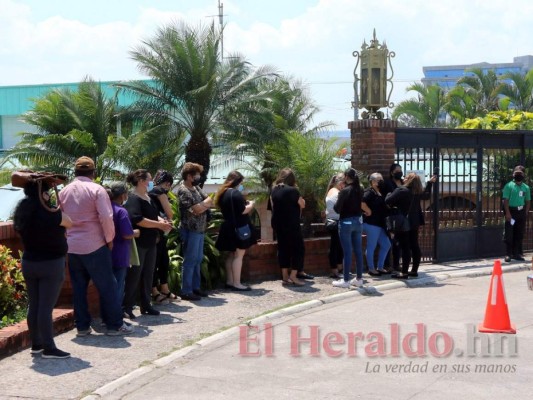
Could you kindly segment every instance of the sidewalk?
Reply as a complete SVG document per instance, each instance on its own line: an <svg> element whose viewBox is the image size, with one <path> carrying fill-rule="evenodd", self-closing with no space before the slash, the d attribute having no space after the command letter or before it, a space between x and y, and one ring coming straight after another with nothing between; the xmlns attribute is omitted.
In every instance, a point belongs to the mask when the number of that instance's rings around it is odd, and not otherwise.
<svg viewBox="0 0 533 400"><path fill-rule="evenodd" d="M224 332L228 328L248 323L252 319L267 312L281 309L291 304L295 307L276 311L267 317L269 321L290 316L296 312L341 306L339 301L346 300L343 304L370 298L377 303L375 310L389 310L380 304L381 295L392 289L430 285L438 296L440 286L448 286L452 282L446 282L447 278L486 275L492 272L493 260L479 260L475 262L421 265L421 278L404 283L389 279L367 279L367 290L351 291L331 287L331 279L320 277L303 288L283 288L279 281L270 281L254 284L252 292L217 291L209 298L196 303L182 302L159 307L162 313L159 317L143 316L134 320L135 334L125 337L108 337L102 334L94 334L88 337L76 338L73 330L57 337L57 347L72 353L73 357L67 360L48 360L38 357L32 358L27 350L0 361L0 375L2 379L0 399L14 397L67 399L93 395L88 398L110 397L115 390L127 392L148 377L187 362L198 354L208 353L236 338L234 334L238 328ZM197 398L178 389L164 395L154 388L149 398ZM504 272L530 269L530 262L504 265ZM408 292L424 304L428 290ZM211 360L219 366L236 358L235 354L228 360ZM391 320L398 315L392 311L381 313ZM256 323L267 318L263 316L253 321ZM481 301L486 302L486 292Z"/></svg>

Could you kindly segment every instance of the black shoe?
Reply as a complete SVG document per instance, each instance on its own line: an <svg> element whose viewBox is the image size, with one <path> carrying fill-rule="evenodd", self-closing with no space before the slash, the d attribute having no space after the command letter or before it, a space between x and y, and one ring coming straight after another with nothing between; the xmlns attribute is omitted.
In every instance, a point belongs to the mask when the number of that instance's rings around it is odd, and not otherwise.
<svg viewBox="0 0 533 400"><path fill-rule="evenodd" d="M386 275L391 274L391 271L383 269L383 270L378 269L377 272L381 275Z"/></svg>
<svg viewBox="0 0 533 400"><path fill-rule="evenodd" d="M232 290L235 291L251 291L251 287L247 286L246 286L242 288L234 287L232 287Z"/></svg>
<svg viewBox="0 0 533 400"><path fill-rule="evenodd" d="M392 274L391 277L397 279L402 279L407 280L409 277L409 275L405 274L406 275L402 274Z"/></svg>
<svg viewBox="0 0 533 400"><path fill-rule="evenodd" d="M408 275L410 277L416 277L414 278L418 277L418 273L416 272L409 272Z"/></svg>
<svg viewBox="0 0 533 400"><path fill-rule="evenodd" d="M32 345L30 352L32 354L38 354L42 353L44 349L42 345Z"/></svg>
<svg viewBox="0 0 533 400"><path fill-rule="evenodd" d="M152 315L156 316L160 315L160 312L152 307L151 307L144 309L145 308L141 308L140 313L144 315Z"/></svg>
<svg viewBox="0 0 533 400"><path fill-rule="evenodd" d="M297 278L302 279L306 279L311 280L315 278L316 277L310 274L304 273L300 273L296 275Z"/></svg>
<svg viewBox="0 0 533 400"><path fill-rule="evenodd" d="M204 297L208 297L208 293L207 292L200 289L195 289L197 290L193 290L193 293L199 296Z"/></svg>
<svg viewBox="0 0 533 400"><path fill-rule="evenodd" d="M55 348L56 349L48 350L44 350L42 356L42 358L55 359L63 359L71 357L70 353L65 352Z"/></svg>
<svg viewBox="0 0 533 400"><path fill-rule="evenodd" d="M510 256L506 256L505 258L505 262L510 263L511 261L511 257Z"/></svg>
<svg viewBox="0 0 533 400"><path fill-rule="evenodd" d="M192 294L180 294L180 296L182 300L191 301L197 301L201 300L201 296L198 295L194 293L190 293Z"/></svg>
<svg viewBox="0 0 533 400"><path fill-rule="evenodd" d="M371 276L381 276L381 273L377 271L373 270L369 270L368 273Z"/></svg>
<svg viewBox="0 0 533 400"><path fill-rule="evenodd" d="M230 289L230 290L234 289L234 286L229 284L225 283L225 289Z"/></svg>
<svg viewBox="0 0 533 400"><path fill-rule="evenodd" d="M516 256L511 257L515 260L521 261L525 261L525 258L523 256L519 255L517 256Z"/></svg>
<svg viewBox="0 0 533 400"><path fill-rule="evenodd" d="M132 310L124 310L123 313L123 318L129 318L131 320L135 319L136 317Z"/></svg>

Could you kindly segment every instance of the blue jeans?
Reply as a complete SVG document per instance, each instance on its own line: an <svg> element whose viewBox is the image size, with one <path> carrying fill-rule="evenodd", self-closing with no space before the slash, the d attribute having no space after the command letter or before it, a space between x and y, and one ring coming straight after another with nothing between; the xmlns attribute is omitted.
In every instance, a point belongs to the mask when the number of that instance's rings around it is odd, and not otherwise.
<svg viewBox="0 0 533 400"><path fill-rule="evenodd" d="M374 270L374 254L376 246L379 244L378 264L378 270L383 270L387 254L391 246L390 240L384 228L374 225L363 223L363 230L366 235L366 258L369 271L370 270Z"/></svg>
<svg viewBox="0 0 533 400"><path fill-rule="evenodd" d="M118 293L117 282L113 274L111 255L111 251L105 246L103 246L92 253L83 255L68 253L68 260L70 276L73 291L73 299L75 318L75 322L77 330L84 330L90 328L91 318L88 307L87 296L87 290L90 279L92 280L98 291L100 296L100 302L101 318L106 324L108 329L116 330L122 326L122 311L118 297Z"/></svg>
<svg viewBox="0 0 533 400"><path fill-rule="evenodd" d="M194 290L199 290L201 282L201 266L203 259L204 238L206 234L202 233L189 231L188 229L180 228L180 236L182 243L183 260L182 269L182 285L181 294L192 294Z"/></svg>
<svg viewBox="0 0 533 400"><path fill-rule="evenodd" d="M340 219L339 224L339 236L344 255L343 264L344 281L350 281L350 271L352 263L352 252L355 253L356 261L356 275L357 279L362 279L363 269L362 240L362 217L350 217L348 218Z"/></svg>
<svg viewBox="0 0 533 400"><path fill-rule="evenodd" d="M125 267L116 267L118 268L113 267L113 273L117 282L117 286L118 300L121 305L124 297L125 284L126 274L129 268Z"/></svg>

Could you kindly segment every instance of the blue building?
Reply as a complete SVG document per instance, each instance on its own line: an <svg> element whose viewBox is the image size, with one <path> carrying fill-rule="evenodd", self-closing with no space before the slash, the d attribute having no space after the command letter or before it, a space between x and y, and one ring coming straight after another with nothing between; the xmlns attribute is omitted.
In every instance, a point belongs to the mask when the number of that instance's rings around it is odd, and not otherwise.
<svg viewBox="0 0 533 400"><path fill-rule="evenodd" d="M36 128L21 121L20 116L32 108L33 104L32 100L41 97L50 91L58 89L67 89L75 91L78 87L78 83L60 83L56 84L29 85L11 86L4 86L0 87L0 151L13 147L19 140L17 133L22 132L35 132ZM105 93L110 97L114 97L116 89L112 86L117 82L100 82ZM118 105L129 105L131 102L131 97L121 94L118 98Z"/></svg>
<svg viewBox="0 0 533 400"><path fill-rule="evenodd" d="M459 79L467 75L466 69L479 68L486 72L490 70L494 70L497 76L502 76L509 72L516 72L524 74L533 68L533 56L529 55L514 57L512 63L491 63L483 62L474 64L466 65L429 66L423 67L424 78L422 78L422 82L425 86L434 85L438 85L446 91L448 91L454 87Z"/></svg>

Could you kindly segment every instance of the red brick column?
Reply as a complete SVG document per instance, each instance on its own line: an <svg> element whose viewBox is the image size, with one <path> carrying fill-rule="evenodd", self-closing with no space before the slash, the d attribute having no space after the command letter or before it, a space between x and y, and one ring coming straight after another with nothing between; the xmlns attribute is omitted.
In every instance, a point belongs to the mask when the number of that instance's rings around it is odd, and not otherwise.
<svg viewBox="0 0 533 400"><path fill-rule="evenodd" d="M375 172L380 172L385 178L388 177L390 165L394 162L396 149L395 142L395 131L398 126L397 121L393 120L381 120L370 119L364 120L349 121L348 125L351 135L352 167L367 174Z"/></svg>

